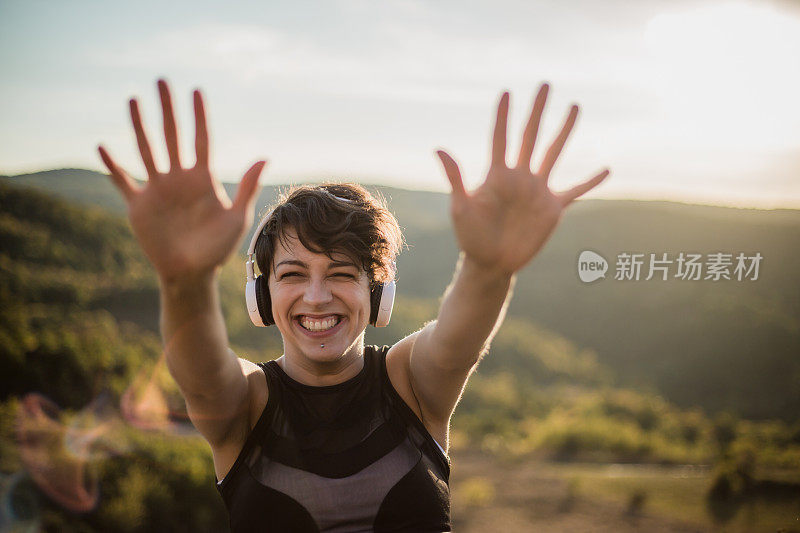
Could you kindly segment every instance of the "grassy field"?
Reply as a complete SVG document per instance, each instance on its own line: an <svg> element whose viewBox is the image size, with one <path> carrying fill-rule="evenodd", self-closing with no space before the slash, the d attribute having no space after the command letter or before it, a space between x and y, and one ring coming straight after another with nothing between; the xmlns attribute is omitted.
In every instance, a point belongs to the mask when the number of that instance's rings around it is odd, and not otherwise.
<svg viewBox="0 0 800 533"><path fill-rule="evenodd" d="M748 532L753 531L800 531L800 498L785 498L757 499L713 511L707 504L705 495L711 481L712 472L706 467L686 466L620 465L557 463L541 461L506 462L481 453L463 450L452 453L453 471L451 478L454 530L467 533L494 530L500 525L507 531L651 531L659 532L704 531Z"/></svg>

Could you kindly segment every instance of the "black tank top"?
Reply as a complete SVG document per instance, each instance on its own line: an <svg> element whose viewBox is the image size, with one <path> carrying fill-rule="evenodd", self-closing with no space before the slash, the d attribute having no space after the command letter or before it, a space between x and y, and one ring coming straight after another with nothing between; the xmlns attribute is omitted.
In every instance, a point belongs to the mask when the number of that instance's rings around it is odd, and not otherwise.
<svg viewBox="0 0 800 533"><path fill-rule="evenodd" d="M388 377L385 362L388 345L381 348L367 346L364 353L364 366L358 375L340 384L318 387L302 384L290 378L276 362L259 363L266 376L269 394L267 404L230 471L217 486L228 510L232 532L383 532L396 531L435 532L450 531L449 460L418 418L397 393Z"/></svg>

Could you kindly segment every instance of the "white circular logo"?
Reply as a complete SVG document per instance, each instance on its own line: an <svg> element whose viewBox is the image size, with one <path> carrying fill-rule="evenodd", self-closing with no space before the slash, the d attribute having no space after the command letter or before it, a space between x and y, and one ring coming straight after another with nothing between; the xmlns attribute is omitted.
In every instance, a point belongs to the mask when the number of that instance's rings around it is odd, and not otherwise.
<svg viewBox="0 0 800 533"><path fill-rule="evenodd" d="M578 274L582 282L589 283L601 278L605 279L605 274L608 269L608 262L601 255L589 250L581 251L578 261Z"/></svg>

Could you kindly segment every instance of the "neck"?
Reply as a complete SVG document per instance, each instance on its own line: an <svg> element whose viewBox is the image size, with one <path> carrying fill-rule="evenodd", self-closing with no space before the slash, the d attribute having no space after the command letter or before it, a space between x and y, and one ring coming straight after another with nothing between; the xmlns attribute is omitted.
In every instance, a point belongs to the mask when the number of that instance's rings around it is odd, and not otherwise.
<svg viewBox="0 0 800 533"><path fill-rule="evenodd" d="M362 333L344 353L337 356L330 356L324 353L324 348L320 348L320 354L311 355L290 349L284 344L284 354L276 360L286 374L299 383L312 386L326 386L335 385L346 381L358 375L364 364L364 336Z"/></svg>

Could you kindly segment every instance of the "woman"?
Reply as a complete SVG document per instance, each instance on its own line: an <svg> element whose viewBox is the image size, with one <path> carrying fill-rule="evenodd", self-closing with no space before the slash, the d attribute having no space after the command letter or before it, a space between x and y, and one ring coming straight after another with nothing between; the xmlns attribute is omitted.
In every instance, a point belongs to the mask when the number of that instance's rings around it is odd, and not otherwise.
<svg viewBox="0 0 800 533"><path fill-rule="evenodd" d="M281 334L285 353L275 361L259 365L237 357L230 349L218 299L217 272L241 239L252 216L258 181L265 162L259 161L245 173L233 204L210 173L208 139L202 96L194 91L196 166L183 169L178 148L178 136L168 86L158 81L170 169L162 174L156 169L135 99L130 101L131 118L149 181L140 187L99 147L100 155L126 201L134 233L158 274L161 290L161 322L168 367L183 394L191 420L211 446L218 485L228 507L233 531L450 531L448 435L450 418L465 384L502 321L517 272L540 251L568 204L603 181L608 170L559 195L548 189L548 178L578 115L575 105L536 173L529 168L548 88L545 83L536 96L515 167L506 166L506 126L510 94L504 92L498 107L492 149L492 163L485 181L475 191L465 191L457 164L443 151L437 152L452 187L451 215L461 253L453 281L445 293L437 319L388 348L364 347L364 330L376 313L371 301L380 285L391 282L393 260L401 242L396 223L383 206L358 186L333 185L305 188L284 198L268 217L253 245L262 278L249 284L260 302L249 306L254 322L274 322Z"/></svg>

